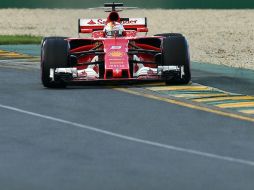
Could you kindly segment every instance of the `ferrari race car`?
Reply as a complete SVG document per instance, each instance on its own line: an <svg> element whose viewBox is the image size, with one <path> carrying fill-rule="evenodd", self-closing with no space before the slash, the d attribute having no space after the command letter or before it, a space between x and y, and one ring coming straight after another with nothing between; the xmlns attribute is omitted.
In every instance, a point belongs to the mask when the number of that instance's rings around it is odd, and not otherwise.
<svg viewBox="0 0 254 190"><path fill-rule="evenodd" d="M47 37L42 40L41 49L41 79L44 86L50 88L64 88L68 83L79 82L87 82L92 81L96 82L103 81L121 81L154 80L165 81L166 84L187 84L191 80L190 59L188 45L186 38L182 34L174 33L169 33L159 34L152 36L141 35L138 33L148 33L147 18L121 18L118 12L121 11L118 7L124 8L122 3L105 3L104 8L109 14L106 19L100 18L79 19L79 33L88 34L92 36L88 38Z"/></svg>

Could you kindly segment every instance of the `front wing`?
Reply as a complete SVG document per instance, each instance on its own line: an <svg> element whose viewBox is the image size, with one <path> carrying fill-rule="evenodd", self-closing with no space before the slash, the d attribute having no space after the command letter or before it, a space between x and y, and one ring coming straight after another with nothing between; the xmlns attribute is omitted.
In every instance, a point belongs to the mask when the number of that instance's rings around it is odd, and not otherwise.
<svg viewBox="0 0 254 190"><path fill-rule="evenodd" d="M145 81L162 80L166 77L168 78L178 76L182 77L184 75L184 71L183 67L173 66L158 66L157 68L153 68L142 66L135 72L133 72L133 77L125 78L107 78L109 79L100 78L99 75L92 67L98 65L92 65L85 69L78 69L77 67L67 68L51 68L50 71L50 79L53 81L61 80L65 82L74 82L105 81Z"/></svg>

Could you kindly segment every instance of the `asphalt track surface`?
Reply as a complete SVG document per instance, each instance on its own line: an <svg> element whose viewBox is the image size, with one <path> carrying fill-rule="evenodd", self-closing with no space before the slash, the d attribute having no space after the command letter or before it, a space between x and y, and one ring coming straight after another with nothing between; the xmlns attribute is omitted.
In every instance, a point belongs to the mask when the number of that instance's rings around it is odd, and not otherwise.
<svg viewBox="0 0 254 190"><path fill-rule="evenodd" d="M227 189L236 190L241 189L252 190L254 186L254 122L229 117L186 107L170 103L120 91L108 86L85 86L51 90L43 88L39 80L40 73L38 69L0 68L0 189L10 190L21 189L51 190L52 189L71 190L128 189L168 189L223 190ZM254 95L253 88L254 81L227 77L216 74L193 70L193 82L220 88L224 90L250 95Z"/></svg>

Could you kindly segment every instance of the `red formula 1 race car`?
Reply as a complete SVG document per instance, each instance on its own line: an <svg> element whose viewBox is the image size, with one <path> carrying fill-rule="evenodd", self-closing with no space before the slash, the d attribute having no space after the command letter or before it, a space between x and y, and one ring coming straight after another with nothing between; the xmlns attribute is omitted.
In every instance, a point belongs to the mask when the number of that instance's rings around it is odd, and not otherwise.
<svg viewBox="0 0 254 190"><path fill-rule="evenodd" d="M91 38L85 38L47 37L43 39L41 47L41 75L42 83L45 87L52 88L58 88L65 87L67 84L75 82L87 82L92 81L96 82L103 81L117 81L158 80L165 81L166 84L188 84L191 78L190 65L190 59L188 45L186 38L180 34L172 33L158 34L150 37L137 35L142 32L148 33L147 18L121 18L118 13L120 11L117 7L122 7L123 3L104 3L105 8L109 14L107 19L97 18L99 19L79 19L79 33L91 33Z"/></svg>

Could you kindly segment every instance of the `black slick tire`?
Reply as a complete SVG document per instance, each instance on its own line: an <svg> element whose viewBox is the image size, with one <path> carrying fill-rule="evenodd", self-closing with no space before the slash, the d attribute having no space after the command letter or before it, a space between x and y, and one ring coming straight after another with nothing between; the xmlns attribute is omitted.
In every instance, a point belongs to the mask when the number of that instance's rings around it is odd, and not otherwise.
<svg viewBox="0 0 254 190"><path fill-rule="evenodd" d="M184 75L181 78L181 75L175 75L175 76L171 78L165 79L166 84L187 84L189 83L191 79L190 62L190 58L187 40L186 40L184 36L170 36L172 37L167 37L163 39L163 46L162 61L162 65L165 66L178 66L182 68L183 68Z"/></svg>
<svg viewBox="0 0 254 190"><path fill-rule="evenodd" d="M164 33L160 34L153 35L156 36L169 37L180 37L178 36L182 37L183 35L179 33Z"/></svg>
<svg viewBox="0 0 254 190"><path fill-rule="evenodd" d="M63 88L67 85L62 81L60 80L56 80L52 81L50 77L50 69L53 68L64 68L68 67L68 62L69 46L68 41L64 40L64 38L54 37L50 38L46 38L46 39L42 41L41 50L41 80L44 87L51 88Z"/></svg>

